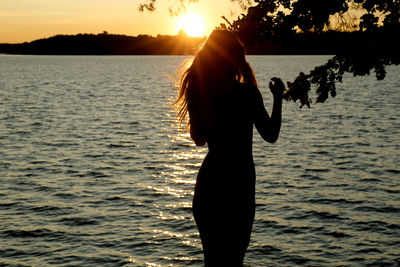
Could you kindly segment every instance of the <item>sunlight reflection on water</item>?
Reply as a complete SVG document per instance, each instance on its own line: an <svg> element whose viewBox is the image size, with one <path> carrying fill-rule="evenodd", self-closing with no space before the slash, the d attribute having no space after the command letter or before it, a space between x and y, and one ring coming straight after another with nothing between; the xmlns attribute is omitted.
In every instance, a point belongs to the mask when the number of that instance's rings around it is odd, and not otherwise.
<svg viewBox="0 0 400 267"><path fill-rule="evenodd" d="M203 266L200 240L191 212L191 203L196 175L207 149L194 146L187 132L181 132L171 106L176 93L169 78L187 57L93 57L0 56L0 226L0 264L67 265L106 266ZM400 193L399 179L400 123L399 67L389 67L387 78L379 83L372 77L355 78L346 76L343 83L338 85L338 96L323 104L299 110L296 104L284 103L282 133L277 145L265 144L255 131L254 140L254 157L257 173L256 218L251 241L245 261L248 266L270 266L395 265L399 263ZM291 81L299 71L306 71L326 61L327 56L253 56L248 58L254 67L267 108L271 108L271 97L266 86L271 77L276 76Z"/></svg>

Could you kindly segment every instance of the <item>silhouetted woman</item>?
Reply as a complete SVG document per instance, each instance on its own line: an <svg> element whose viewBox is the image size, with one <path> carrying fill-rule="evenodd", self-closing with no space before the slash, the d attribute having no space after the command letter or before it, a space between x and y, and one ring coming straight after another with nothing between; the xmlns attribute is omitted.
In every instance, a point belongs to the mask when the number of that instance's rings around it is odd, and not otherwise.
<svg viewBox="0 0 400 267"><path fill-rule="evenodd" d="M245 50L235 35L231 32L224 30L215 30L195 57L191 65L182 76L178 99L179 111L178 116L182 119L189 113L189 124L191 137L197 145L202 146L207 144L209 151L198 173L193 202L193 211L195 220L199 230L204 252L205 266L242 266L246 249L249 243L255 210L255 172L252 154L252 145L253 123L265 141L272 143L276 141L279 135L281 120L281 108L283 91L284 87L280 79L274 78L270 85L270 89L274 97L274 103L271 118L267 113L251 67L245 57Z"/></svg>

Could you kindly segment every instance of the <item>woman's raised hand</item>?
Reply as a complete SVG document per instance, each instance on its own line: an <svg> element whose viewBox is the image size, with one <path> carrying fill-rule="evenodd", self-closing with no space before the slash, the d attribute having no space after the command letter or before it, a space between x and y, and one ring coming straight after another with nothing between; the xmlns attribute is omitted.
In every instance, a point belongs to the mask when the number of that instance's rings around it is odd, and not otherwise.
<svg viewBox="0 0 400 267"><path fill-rule="evenodd" d="M284 93L285 87L281 79L276 77L273 77L270 82L269 85L270 90L274 97L277 98L282 98Z"/></svg>

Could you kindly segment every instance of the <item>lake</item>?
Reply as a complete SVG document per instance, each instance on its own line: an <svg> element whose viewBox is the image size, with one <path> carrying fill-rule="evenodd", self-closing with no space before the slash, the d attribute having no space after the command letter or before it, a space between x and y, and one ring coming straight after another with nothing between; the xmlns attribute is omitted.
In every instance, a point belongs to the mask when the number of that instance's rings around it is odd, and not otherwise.
<svg viewBox="0 0 400 267"><path fill-rule="evenodd" d="M191 204L196 174L208 149L194 146L187 133L179 131L171 105L176 95L173 78L177 70L188 57L180 56L22 56L0 55L0 266L203 266L203 258L200 240L191 211ZM377 81L374 75L363 77L346 76L338 88L338 95L325 103L299 109L299 103L284 102L281 138L273 145L265 143L254 129L254 158L257 174L256 197L256 214L251 241L245 259L245 266L399 266L400 257L400 66L389 66L385 80ZM267 109L271 110L271 95L267 87L270 78L277 76L292 82L300 71L307 72L319 64L325 63L330 56L250 56Z"/></svg>

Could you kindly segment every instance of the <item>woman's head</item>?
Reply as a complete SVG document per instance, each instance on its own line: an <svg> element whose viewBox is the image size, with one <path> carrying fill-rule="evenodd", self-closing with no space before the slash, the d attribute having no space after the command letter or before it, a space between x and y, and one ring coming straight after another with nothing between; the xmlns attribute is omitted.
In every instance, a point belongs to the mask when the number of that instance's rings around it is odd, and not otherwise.
<svg viewBox="0 0 400 267"><path fill-rule="evenodd" d="M239 81L245 83L255 83L254 74L246 60L245 55L245 50L236 35L232 32L225 30L214 30L209 37L201 49L195 57L191 66L188 70L187 73L197 80L204 81L209 88L210 84L206 83L209 81L213 83L235 81Z"/></svg>
<svg viewBox="0 0 400 267"><path fill-rule="evenodd" d="M178 98L176 102L179 106L179 111L178 115L182 121L188 112L192 113L194 102L202 100L212 100L213 96L217 95L228 87L230 87L236 82L247 83L256 85L256 80L253 71L245 57L245 50L242 44L234 33L226 30L214 30L193 60L192 64L184 73L181 79ZM193 123L190 120L189 124Z"/></svg>

